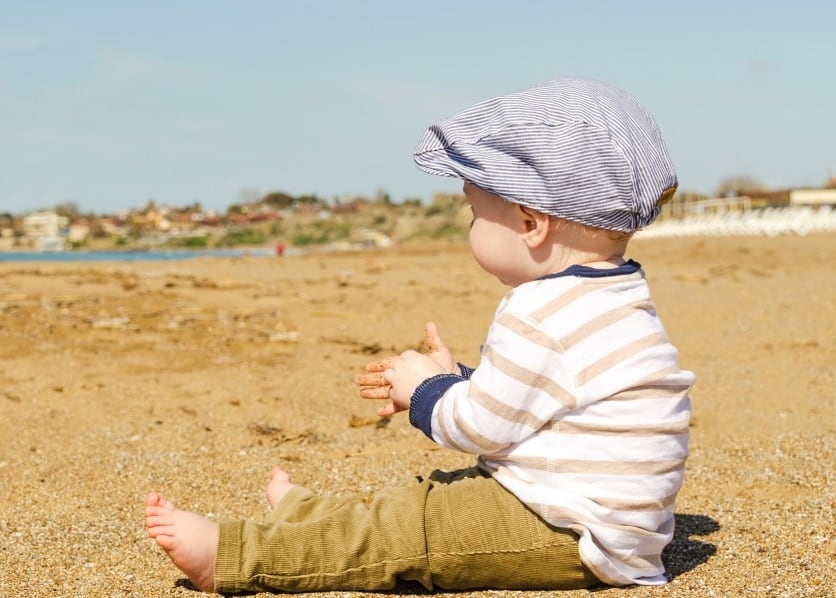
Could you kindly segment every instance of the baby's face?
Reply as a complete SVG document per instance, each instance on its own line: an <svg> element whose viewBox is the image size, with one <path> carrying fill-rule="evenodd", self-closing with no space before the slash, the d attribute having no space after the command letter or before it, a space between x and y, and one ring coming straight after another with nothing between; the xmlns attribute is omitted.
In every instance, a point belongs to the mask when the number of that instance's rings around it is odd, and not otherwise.
<svg viewBox="0 0 836 598"><path fill-rule="evenodd" d="M469 241L473 255L483 269L508 285L515 286L526 280L522 273L525 269L528 252L521 238L524 228L518 214L517 206L466 181L463 190L472 212L472 218L470 226Z"/></svg>

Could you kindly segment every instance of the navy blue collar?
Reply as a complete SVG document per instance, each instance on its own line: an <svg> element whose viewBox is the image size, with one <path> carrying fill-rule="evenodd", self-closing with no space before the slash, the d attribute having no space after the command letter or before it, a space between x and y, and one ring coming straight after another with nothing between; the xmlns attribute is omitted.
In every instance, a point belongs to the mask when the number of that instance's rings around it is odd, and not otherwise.
<svg viewBox="0 0 836 598"><path fill-rule="evenodd" d="M594 268L582 265L573 265L560 272L554 273L541 277L540 280L569 276L573 276L589 278L599 278L624 275L636 273L641 269L641 264L631 259L616 268L602 269Z"/></svg>

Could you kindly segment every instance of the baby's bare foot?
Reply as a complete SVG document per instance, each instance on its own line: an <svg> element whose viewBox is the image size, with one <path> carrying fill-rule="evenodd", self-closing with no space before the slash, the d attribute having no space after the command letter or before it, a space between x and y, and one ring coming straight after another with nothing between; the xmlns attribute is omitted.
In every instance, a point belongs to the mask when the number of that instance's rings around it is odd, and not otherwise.
<svg viewBox="0 0 836 598"><path fill-rule="evenodd" d="M145 511L145 524L149 534L168 555L176 566L181 570L198 589L209 592L214 591L214 563L219 537L219 529L218 524L193 512L176 509L173 503L164 499L154 491L147 496Z"/></svg>
<svg viewBox="0 0 836 598"><path fill-rule="evenodd" d="M271 508L274 508L280 501L292 488L297 486L291 482L289 474L276 465L271 472L271 478L266 490L268 502Z"/></svg>

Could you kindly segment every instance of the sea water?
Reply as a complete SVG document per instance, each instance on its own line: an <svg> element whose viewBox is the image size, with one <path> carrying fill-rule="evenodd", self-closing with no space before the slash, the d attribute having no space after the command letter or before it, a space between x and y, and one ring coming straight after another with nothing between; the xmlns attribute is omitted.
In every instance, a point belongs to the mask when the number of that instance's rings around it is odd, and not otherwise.
<svg viewBox="0 0 836 598"><path fill-rule="evenodd" d="M250 249L174 250L76 251L16 251L0 252L0 262L78 262L97 261L152 261L181 260L205 257L232 257L255 256L259 257L276 256L275 250L271 248L251 248ZM285 255L292 252L285 251Z"/></svg>

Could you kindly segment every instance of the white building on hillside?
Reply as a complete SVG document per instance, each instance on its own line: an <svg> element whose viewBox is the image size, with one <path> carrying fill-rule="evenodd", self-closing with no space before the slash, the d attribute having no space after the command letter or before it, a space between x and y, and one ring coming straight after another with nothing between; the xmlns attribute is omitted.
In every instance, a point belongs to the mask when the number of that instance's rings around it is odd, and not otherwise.
<svg viewBox="0 0 836 598"><path fill-rule="evenodd" d="M827 205L836 206L836 188L800 188L789 190L789 204L793 206L799 205L816 206L820 206Z"/></svg>
<svg viewBox="0 0 836 598"><path fill-rule="evenodd" d="M34 249L41 250L60 250L64 248L63 233L68 224L68 218L59 215L51 211L32 212L23 218L23 229L25 238Z"/></svg>

